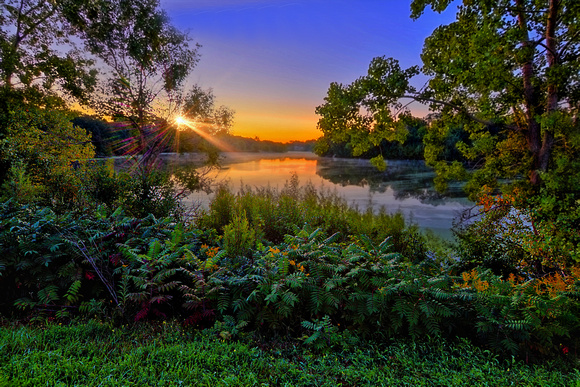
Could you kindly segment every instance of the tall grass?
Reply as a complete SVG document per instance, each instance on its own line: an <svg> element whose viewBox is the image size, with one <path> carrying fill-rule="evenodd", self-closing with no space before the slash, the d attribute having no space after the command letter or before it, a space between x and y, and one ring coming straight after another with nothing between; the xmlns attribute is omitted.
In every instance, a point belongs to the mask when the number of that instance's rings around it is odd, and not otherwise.
<svg viewBox="0 0 580 387"><path fill-rule="evenodd" d="M235 195L227 185L219 186L208 210L202 213L199 219L199 227L203 229L216 229L220 235L234 219L246 218L249 228L255 232L255 240L275 244L282 243L285 235L292 234L307 225L315 229L320 227L328 236L339 232L339 240L344 242L361 235L367 236L376 243L382 242L385 238L389 237L394 249L412 261L419 261L424 259L426 253L425 240L416 225L408 224L401 213L390 214L384 207L376 213L371 209L361 212L358 208L350 206L336 191L317 189L310 183L301 186L295 173L282 189L267 187L254 188L244 185Z"/></svg>

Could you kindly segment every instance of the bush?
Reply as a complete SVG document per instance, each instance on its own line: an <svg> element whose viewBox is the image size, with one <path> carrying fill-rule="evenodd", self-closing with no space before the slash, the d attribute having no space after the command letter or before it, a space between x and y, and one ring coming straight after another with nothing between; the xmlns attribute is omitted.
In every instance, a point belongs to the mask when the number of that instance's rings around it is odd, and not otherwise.
<svg viewBox="0 0 580 387"><path fill-rule="evenodd" d="M47 110L29 106L18 106L11 110L5 118L6 132L0 143L0 159L7 160L12 166L12 172L7 186L15 186L27 184L43 189L35 189L36 201L41 201L54 207L69 208L78 195L78 189L80 182L74 171L75 167L79 167L85 164L89 158L94 157L94 150L90 137L83 129L74 127L70 121L73 116L70 112L54 110ZM28 196L34 192L28 189Z"/></svg>
<svg viewBox="0 0 580 387"><path fill-rule="evenodd" d="M318 191L311 185L300 186L295 174L281 191L270 187L255 189L244 187L236 196L224 185L218 188L209 208L199 219L200 228L214 229L221 235L225 227L232 222L236 213L244 213L251 229L256 232L256 237L264 244L283 242L285 235L294 233L296 228L300 229L306 224L314 228L320 228L329 235L339 233L341 241L348 241L350 236L367 235L376 243L383 241L386 237L390 237L396 251L401 252L411 261L425 260L426 252L423 239L416 226L407 226L401 213L389 214L383 208L377 215L370 210L361 214L356 208L352 208L336 193L325 191Z"/></svg>
<svg viewBox="0 0 580 387"><path fill-rule="evenodd" d="M169 303L173 295L164 298L164 293L176 286L178 265L191 253L189 249L199 248L196 230L190 228L185 230L168 218L157 219L151 215L141 219L126 217L121 210L111 213L102 208L90 213L74 213L58 214L49 209L32 205L20 205L8 200L0 205L0 247L3 253L0 262L1 287L4 294L2 308L5 312L30 311L39 318L52 317L65 317L80 310L90 313L97 311L110 316L121 313L125 319L136 317L135 313L150 313L152 301L158 304Z"/></svg>

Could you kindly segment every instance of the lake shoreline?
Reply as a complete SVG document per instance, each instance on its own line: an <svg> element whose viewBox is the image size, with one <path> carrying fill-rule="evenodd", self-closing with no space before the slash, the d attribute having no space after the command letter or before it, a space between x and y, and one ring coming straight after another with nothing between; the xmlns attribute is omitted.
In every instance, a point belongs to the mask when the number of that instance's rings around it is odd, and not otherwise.
<svg viewBox="0 0 580 387"><path fill-rule="evenodd" d="M430 230L446 239L452 239L451 228L455 219L466 209L472 207L473 203L468 201L460 187L456 187L447 195L442 195L435 191L433 184L434 171L419 160L387 160L387 170L379 171L371 165L370 160L320 157L310 152L265 153L243 152L227 152L220 157L220 168L211 173L211 178L218 184L227 184L235 195L243 186L255 188L266 187L281 189L295 173L298 177L300 186L311 183L320 192L335 191L344 199L348 205L362 211L372 208L373 212L384 210L391 214L400 212L410 224L416 224L421 228ZM162 156L168 166L174 165L182 167L189 164L201 171L205 154L166 154ZM196 191L183 200L185 205L208 208L214 195Z"/></svg>

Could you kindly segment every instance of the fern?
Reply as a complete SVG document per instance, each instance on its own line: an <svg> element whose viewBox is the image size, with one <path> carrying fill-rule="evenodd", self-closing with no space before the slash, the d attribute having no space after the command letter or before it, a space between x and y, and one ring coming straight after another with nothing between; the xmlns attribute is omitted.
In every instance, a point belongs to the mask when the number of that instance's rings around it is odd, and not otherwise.
<svg viewBox="0 0 580 387"><path fill-rule="evenodd" d="M72 283L64 297L68 302L70 304L72 304L77 303L81 296L79 292L81 288L81 280L77 280Z"/></svg>
<svg viewBox="0 0 580 387"><path fill-rule="evenodd" d="M49 304L58 300L59 300L58 293L58 287L55 285L49 285L44 288L38 291L38 295L39 299L42 304Z"/></svg>
<svg viewBox="0 0 580 387"><path fill-rule="evenodd" d="M301 325L306 329L314 331L310 336L305 339L304 344L309 345L316 343L320 338L324 338L326 335L331 334L336 332L336 327L333 326L329 316L325 315L321 320L316 319L312 322L308 321L302 321Z"/></svg>

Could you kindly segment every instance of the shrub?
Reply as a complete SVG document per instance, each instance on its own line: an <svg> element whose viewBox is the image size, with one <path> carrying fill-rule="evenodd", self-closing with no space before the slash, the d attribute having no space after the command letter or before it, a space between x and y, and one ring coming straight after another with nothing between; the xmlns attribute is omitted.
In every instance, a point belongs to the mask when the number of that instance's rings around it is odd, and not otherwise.
<svg viewBox="0 0 580 387"><path fill-rule="evenodd" d="M3 311L10 312L12 304L22 311L33 311L42 318L49 315L63 317L80 307L85 311L101 311L111 316L116 308L126 319L145 309L151 312L153 303L161 304L171 299L173 295L163 298L167 291L175 288L177 279L175 275L189 250L199 248L196 230L191 228L184 229L168 218L157 219L151 215L141 219L126 217L120 209L111 214L103 207L91 213L74 213L58 214L47 208L19 204L9 201L0 204L0 247L3 253L0 259L1 290L5 296L2 300Z"/></svg>
<svg viewBox="0 0 580 387"><path fill-rule="evenodd" d="M255 231L250 228L245 212L238 208L236 213L233 214L233 219L224 229L223 243L226 253L230 256L234 257L245 256L251 254L251 249L255 246L256 242Z"/></svg>
<svg viewBox="0 0 580 387"><path fill-rule="evenodd" d="M329 235L338 233L342 241L348 241L350 236L367 235L377 244L386 238L390 237L395 250L402 253L411 261L420 261L426 258L426 250L423 239L416 226L407 226L401 213L388 214L384 208L376 214L369 210L361 214L356 208L352 208L336 193L322 190L318 192L311 184L300 187L295 174L281 191L270 187L255 189L245 187L235 196L226 185L219 187L207 211L200 216L199 223L200 228L209 229L214 228L220 235L238 212L244 212L250 228L256 232L256 237L266 244L283 242L285 235L293 233L296 227L300 229L306 224L314 228L320 228Z"/></svg>

